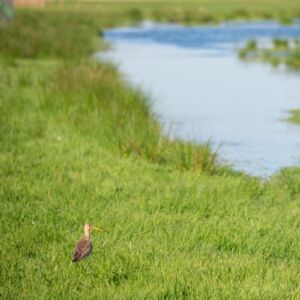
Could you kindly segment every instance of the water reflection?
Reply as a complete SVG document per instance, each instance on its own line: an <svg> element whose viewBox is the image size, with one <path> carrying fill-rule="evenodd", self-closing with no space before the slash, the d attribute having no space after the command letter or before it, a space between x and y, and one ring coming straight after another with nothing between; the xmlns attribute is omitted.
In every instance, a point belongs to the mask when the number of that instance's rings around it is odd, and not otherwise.
<svg viewBox="0 0 300 300"><path fill-rule="evenodd" d="M259 22L261 23L225 24L218 26L188 28L177 26L145 24L140 28L123 28L106 32L106 39L113 44L113 51L100 55L120 64L120 69L134 85L140 85L143 89L152 93L154 101L154 108L158 113L167 131L172 123L174 135L187 139L192 139L202 142L212 140L215 148L221 146L220 157L238 169L254 175L268 176L283 167L299 163L300 151L300 127L280 121L287 116L287 110L300 107L300 74L289 73L282 69L275 70L266 64L250 64L239 61L235 49L240 44L251 38L266 42L271 37L289 38L300 37L300 23L285 28L275 22Z"/></svg>

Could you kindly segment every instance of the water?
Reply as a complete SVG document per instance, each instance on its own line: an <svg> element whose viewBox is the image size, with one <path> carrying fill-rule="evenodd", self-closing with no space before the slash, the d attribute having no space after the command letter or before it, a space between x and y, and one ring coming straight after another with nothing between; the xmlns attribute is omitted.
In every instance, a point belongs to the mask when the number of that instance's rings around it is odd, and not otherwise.
<svg viewBox="0 0 300 300"><path fill-rule="evenodd" d="M229 23L216 26L194 27L184 27L176 25L161 25L145 23L138 27L113 29L105 32L105 37L113 46L112 50L104 54L99 54L100 59L108 59L118 64L121 71L132 84L141 87L152 95L154 109L158 114L167 133L171 126L174 136L189 140L195 140L201 142L211 141L214 148L220 148L219 155L223 162L231 165L235 168L256 176L267 177L284 167L300 164L300 127L283 121L287 117L289 109L300 108L300 74L289 72L282 67L276 70L267 64L253 63L246 63L239 60L236 49L251 38L267 45L274 38L292 39L300 36L300 21L292 26L284 26L272 21L249 23Z"/></svg>

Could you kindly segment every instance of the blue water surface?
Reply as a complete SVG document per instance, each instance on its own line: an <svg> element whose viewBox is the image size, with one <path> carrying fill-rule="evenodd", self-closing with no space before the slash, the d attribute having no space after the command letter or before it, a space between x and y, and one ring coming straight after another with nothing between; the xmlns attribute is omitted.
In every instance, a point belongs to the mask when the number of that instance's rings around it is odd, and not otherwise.
<svg viewBox="0 0 300 300"><path fill-rule="evenodd" d="M166 133L187 140L192 140L202 143L210 140L214 149L219 149L219 156L221 161L249 174L267 178L277 172L283 167L300 165L300 127L284 121L290 109L300 108L300 73L290 71L281 66L276 69L265 63L246 63L240 60L236 50L251 38L268 46L274 38L291 39L300 39L300 21L288 26L284 26L275 21L262 21L260 22L232 22L219 25L187 27L178 25L160 24L146 22L137 27L127 27L107 30L104 37L113 46L108 52L96 54L97 58L112 61L118 65L125 78L132 85L140 87L151 96L154 111L158 116Z"/></svg>
<svg viewBox="0 0 300 300"><path fill-rule="evenodd" d="M234 44L242 43L249 40L280 39L294 39L300 37L300 20L296 20L292 25L284 26L276 21L244 22L229 22L218 25L188 27L166 24L164 25L147 22L143 23L141 27L130 27L108 30L105 33L105 37L111 41L141 41L178 46L186 48L194 48L228 50Z"/></svg>

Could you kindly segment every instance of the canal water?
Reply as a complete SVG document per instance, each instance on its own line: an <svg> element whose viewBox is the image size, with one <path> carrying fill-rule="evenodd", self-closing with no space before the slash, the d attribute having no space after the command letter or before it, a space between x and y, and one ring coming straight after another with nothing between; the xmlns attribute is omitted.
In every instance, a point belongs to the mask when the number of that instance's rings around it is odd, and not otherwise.
<svg viewBox="0 0 300 300"><path fill-rule="evenodd" d="M244 62L239 59L237 49L251 39L255 40L268 46L274 38L294 39L300 37L300 22L285 27L274 21L264 21L262 22L227 23L211 26L185 27L177 25L157 24L146 22L136 27L125 27L105 31L105 39L113 46L108 52L96 54L97 58L111 61L117 64L121 72L132 85L140 87L151 96L153 107L167 134L187 140L193 140L201 143L210 141L214 149L218 149L219 156L222 163L230 165L234 168L255 176L268 177L275 173L281 168L300 164L300 127L284 121L291 109L300 108L300 73L288 71L283 67L275 68L265 63Z"/></svg>

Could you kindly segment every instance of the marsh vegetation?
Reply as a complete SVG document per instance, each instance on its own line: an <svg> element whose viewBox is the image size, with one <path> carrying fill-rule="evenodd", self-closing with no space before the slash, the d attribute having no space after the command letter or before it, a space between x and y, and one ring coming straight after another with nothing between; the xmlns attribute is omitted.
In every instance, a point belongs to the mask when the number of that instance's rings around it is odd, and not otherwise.
<svg viewBox="0 0 300 300"><path fill-rule="evenodd" d="M274 39L272 43L271 47L258 47L256 41L250 40L243 48L239 50L239 54L240 58L250 61L254 61L267 62L271 64L276 67L280 65L280 64L285 65L289 68L298 71L300 70L300 40L297 39L293 40L278 39Z"/></svg>

